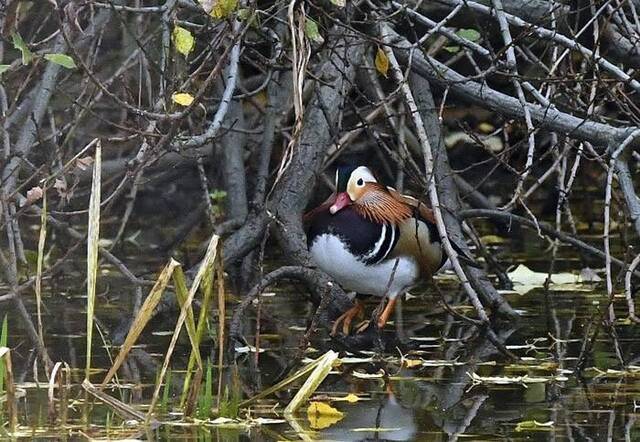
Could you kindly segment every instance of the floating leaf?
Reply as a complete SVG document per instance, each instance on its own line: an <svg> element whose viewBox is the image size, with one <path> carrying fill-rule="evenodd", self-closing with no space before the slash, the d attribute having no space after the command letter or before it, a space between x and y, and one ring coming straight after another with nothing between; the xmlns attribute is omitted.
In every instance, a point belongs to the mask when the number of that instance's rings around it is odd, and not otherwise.
<svg viewBox="0 0 640 442"><path fill-rule="evenodd" d="M352 403L358 402L360 399L358 396L352 393L350 393L343 399L347 402Z"/></svg>
<svg viewBox="0 0 640 442"><path fill-rule="evenodd" d="M55 53L45 54L44 58L49 61L62 66L68 69L74 69L77 67L72 57L65 54Z"/></svg>
<svg viewBox="0 0 640 442"><path fill-rule="evenodd" d="M530 420L532 421L527 421L519 422L515 429L516 432L529 431L547 431L553 428L554 423L553 421L543 422L539 422L535 420Z"/></svg>
<svg viewBox="0 0 640 442"><path fill-rule="evenodd" d="M524 294L536 288L544 286L546 280L549 275L545 272L535 272L525 266L526 265L521 264L515 269L508 273L508 276L514 284L514 290L520 294ZM553 288L571 289L566 285L579 283L579 276L571 273L557 273L551 275L550 280L551 284L555 286L561 286Z"/></svg>
<svg viewBox="0 0 640 442"><path fill-rule="evenodd" d="M10 65L6 64L0 64L0 74L4 73L6 71L10 68Z"/></svg>
<svg viewBox="0 0 640 442"><path fill-rule="evenodd" d="M358 371L356 370L352 372L352 376L356 378L363 379L378 379L384 377L385 373L381 368L378 372L374 373L369 373Z"/></svg>
<svg viewBox="0 0 640 442"><path fill-rule="evenodd" d="M480 34L477 30L473 29L459 29L456 33L456 35L464 39L474 42L479 40L481 35Z"/></svg>
<svg viewBox="0 0 640 442"><path fill-rule="evenodd" d="M320 402L311 402L307 410L307 416L311 429L323 429L327 428L343 419L344 415L339 411L326 403Z"/></svg>
<svg viewBox="0 0 640 442"><path fill-rule="evenodd" d="M564 375L551 376L530 376L527 374L520 376L511 377L507 376L489 376L485 377L481 376L476 373L467 373L474 385L484 384L505 385L518 384L522 385L539 383L560 382L565 382L569 379Z"/></svg>
<svg viewBox="0 0 640 442"><path fill-rule="evenodd" d="M344 0L330 0L333 5L340 7L340 8L345 7L346 3L346 1Z"/></svg>
<svg viewBox="0 0 640 442"><path fill-rule="evenodd" d="M409 368L421 367L423 365L423 361L419 359L404 359L403 362L404 367Z"/></svg>
<svg viewBox="0 0 640 442"><path fill-rule="evenodd" d="M12 36L13 44L15 48L21 51L22 57L22 64L27 65L30 63L34 56L30 49L29 49L27 45L22 38L18 33L13 33Z"/></svg>
<svg viewBox="0 0 640 442"><path fill-rule="evenodd" d="M211 10L210 14L215 18L221 19L227 17L233 13L237 6L237 0L217 0Z"/></svg>
<svg viewBox="0 0 640 442"><path fill-rule="evenodd" d="M384 51L378 47L375 59L375 66L378 72L387 78L389 66L389 60L387 56Z"/></svg>
<svg viewBox="0 0 640 442"><path fill-rule="evenodd" d="M445 46L445 48L444 49L449 52L454 54L458 52L459 52L460 48L459 46Z"/></svg>
<svg viewBox="0 0 640 442"><path fill-rule="evenodd" d="M192 104L194 100L194 98L191 94L187 93L175 93L172 95L172 99L174 102L183 106L188 106Z"/></svg>
<svg viewBox="0 0 640 442"><path fill-rule="evenodd" d="M313 42L321 45L324 41L324 39L320 33L317 23L313 20L307 17L305 23L305 33L308 38Z"/></svg>
<svg viewBox="0 0 640 442"><path fill-rule="evenodd" d="M172 35L173 42L175 47L177 51L187 57L193 49L195 45L195 40L191 32L188 30L179 26L175 26Z"/></svg>

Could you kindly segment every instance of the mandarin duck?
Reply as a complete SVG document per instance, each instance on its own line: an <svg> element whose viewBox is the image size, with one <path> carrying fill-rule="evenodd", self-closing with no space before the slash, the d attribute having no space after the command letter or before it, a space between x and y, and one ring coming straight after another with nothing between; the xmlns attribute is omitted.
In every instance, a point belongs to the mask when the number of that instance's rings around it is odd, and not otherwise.
<svg viewBox="0 0 640 442"><path fill-rule="evenodd" d="M317 266L332 277L345 289L362 295L387 296L388 302L378 318L377 327L383 328L394 308L398 297L422 280L427 280L445 264L447 256L442 247L432 210L415 198L405 195L378 182L369 168L362 166L342 166L337 169L335 179L336 191L323 203L305 214L303 220L306 229L308 246L312 258ZM356 296L355 305L336 320L332 329L332 335L336 334L341 322L346 335L354 318L362 314L364 306L360 298Z"/></svg>

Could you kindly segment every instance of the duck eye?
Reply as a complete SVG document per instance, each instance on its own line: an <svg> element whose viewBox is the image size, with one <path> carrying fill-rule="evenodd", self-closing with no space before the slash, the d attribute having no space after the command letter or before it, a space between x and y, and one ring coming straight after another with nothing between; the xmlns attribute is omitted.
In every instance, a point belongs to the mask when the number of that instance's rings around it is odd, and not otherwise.
<svg viewBox="0 0 640 442"><path fill-rule="evenodd" d="M359 186L363 186L364 184L364 180L361 178L360 177L357 181L357 185Z"/></svg>

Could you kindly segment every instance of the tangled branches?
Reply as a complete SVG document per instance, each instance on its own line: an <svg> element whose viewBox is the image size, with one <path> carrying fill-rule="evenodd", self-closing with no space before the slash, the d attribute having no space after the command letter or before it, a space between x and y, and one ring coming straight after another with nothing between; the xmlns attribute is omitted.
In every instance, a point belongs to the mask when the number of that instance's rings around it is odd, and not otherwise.
<svg viewBox="0 0 640 442"><path fill-rule="evenodd" d="M385 179L401 189L428 196L438 214L439 233L460 243L474 225L455 216L464 206L495 211L500 205L499 229L512 214L535 226L541 236L551 228L537 219L552 218L555 230L572 232L554 237L552 258L562 240L579 247L576 188L594 187L606 206L600 213L580 213L587 223L603 218L603 246L595 255L605 258L610 299L615 291L610 262L624 268L631 318L635 318L632 295L636 253L613 258L609 245L612 217L620 233L631 227L640 235L640 207L633 180L638 158L640 27L637 0L560 4L554 1L488 0L439 0L431 2L360 1L336 2L139 1L132 5L118 0L78 2L56 0L26 11L10 0L0 9L1 188L3 245L0 258L5 283L0 303L12 302L30 328L30 335L45 359L47 351L22 302L36 282L59 274L84 238L92 140L100 138L104 147L102 212L116 220L103 256L134 285L138 304L144 279L129 268L133 263L117 256L125 252L127 238L150 218L173 230L161 249L166 256L204 221L204 228L225 235L224 260L239 289L260 285L265 244L274 242L292 266L300 266L306 285L331 283L310 264L300 216L303 211L331 189L331 163L349 160L373 163ZM489 275L499 268L472 269L458 264L450 247L446 247L482 321L490 322L485 307L498 315L513 316L514 312L493 286ZM50 209L45 214L50 226L45 247L52 260L38 276L29 273L28 252L39 248L26 227L38 224L45 193ZM326 291L337 306L349 305L338 288ZM160 199L170 199L173 212L148 209Z"/></svg>

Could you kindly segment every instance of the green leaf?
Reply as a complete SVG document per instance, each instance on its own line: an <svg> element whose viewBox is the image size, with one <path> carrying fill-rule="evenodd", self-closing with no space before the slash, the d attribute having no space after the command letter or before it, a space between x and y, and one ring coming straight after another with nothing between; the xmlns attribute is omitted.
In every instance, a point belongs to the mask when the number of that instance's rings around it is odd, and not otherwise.
<svg viewBox="0 0 640 442"><path fill-rule="evenodd" d="M29 49L27 45L22 38L18 33L13 33L12 36L13 44L15 48L21 51L22 55L22 64L27 65L30 63L34 56L30 49Z"/></svg>
<svg viewBox="0 0 640 442"><path fill-rule="evenodd" d="M346 0L330 0L333 5L340 7L345 7L346 3Z"/></svg>
<svg viewBox="0 0 640 442"><path fill-rule="evenodd" d="M210 13L214 18L220 19L225 18L232 14L235 10L238 4L237 0L217 0Z"/></svg>
<svg viewBox="0 0 640 442"><path fill-rule="evenodd" d="M44 58L49 61L62 66L68 69L74 69L77 67L72 57L65 54L55 53L45 54Z"/></svg>
<svg viewBox="0 0 640 442"><path fill-rule="evenodd" d="M322 44L324 40L319 31L317 23L313 20L307 17L305 24L305 33L308 38L315 43Z"/></svg>
<svg viewBox="0 0 640 442"><path fill-rule="evenodd" d="M518 423L515 429L516 432L533 431L551 431L554 426L554 421L540 422L533 420L529 421L523 421Z"/></svg>
<svg viewBox="0 0 640 442"><path fill-rule="evenodd" d="M10 68L10 65L6 64L0 64L0 74L4 73L6 71Z"/></svg>
<svg viewBox="0 0 640 442"><path fill-rule="evenodd" d="M456 35L467 40L474 42L479 40L481 36L479 32L477 30L473 29L459 29L456 33Z"/></svg>
<svg viewBox="0 0 640 442"><path fill-rule="evenodd" d="M449 52L452 53L456 54L455 53L459 52L460 48L459 46L446 46L444 49Z"/></svg>
<svg viewBox="0 0 640 442"><path fill-rule="evenodd" d="M172 35L174 44L177 51L187 57L193 49L195 45L195 40L191 32L188 30L179 26L175 26L174 30Z"/></svg>
<svg viewBox="0 0 640 442"><path fill-rule="evenodd" d="M210 198L215 201L220 201L227 197L227 192L223 190L214 190L214 191L210 193Z"/></svg>

